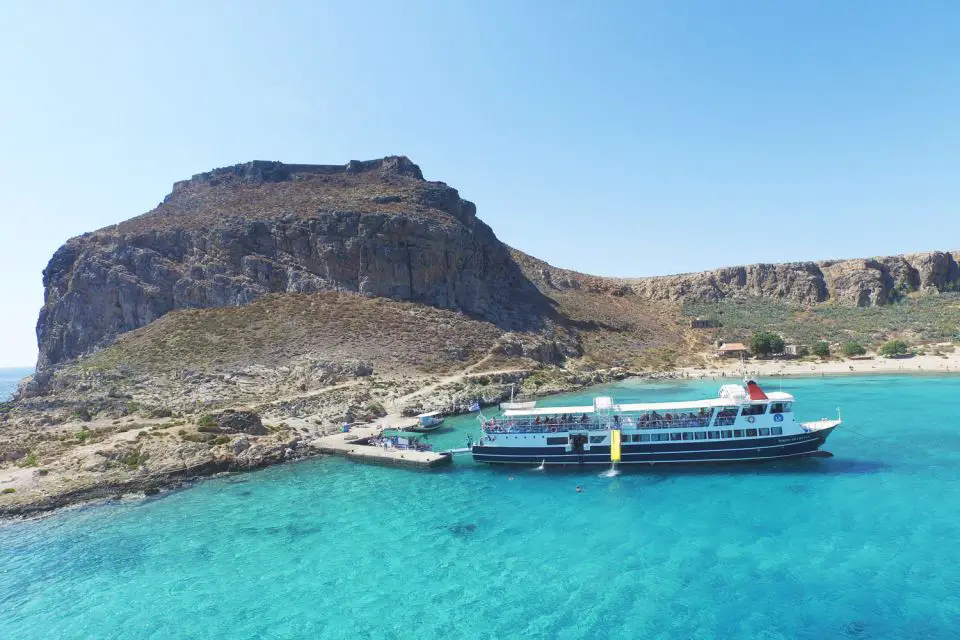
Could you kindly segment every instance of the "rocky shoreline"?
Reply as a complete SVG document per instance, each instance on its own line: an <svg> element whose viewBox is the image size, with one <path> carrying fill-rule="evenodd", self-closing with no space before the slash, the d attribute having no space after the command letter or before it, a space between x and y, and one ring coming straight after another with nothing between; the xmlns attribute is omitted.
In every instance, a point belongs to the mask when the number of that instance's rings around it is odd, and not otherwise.
<svg viewBox="0 0 960 640"><path fill-rule="evenodd" d="M72 408L69 420L36 428L46 419L58 422L47 413L58 400L46 397L32 409L22 403L0 404L0 420L4 421L3 438L0 442L0 518L36 517L61 508L133 496L146 496L190 486L198 480L225 473L245 472L322 455L313 441L338 429L344 415L385 424L421 411L441 409L452 415L467 413L474 399L489 407L509 398L513 386L517 398L530 399L580 390L591 386L638 376L648 378L657 376L624 370L576 371L554 368L497 372L465 373L429 383L397 385L404 395L390 397L386 408L374 399L371 405L379 405L378 415L351 416L357 398L343 393L318 408L318 399L330 394L310 395L257 403L255 408L227 408L200 414L184 414L177 410L158 418L158 410L125 398L120 411L137 408L118 418L102 406L94 417ZM354 393L366 394L365 386L386 385L386 381L373 379L347 386ZM62 389L59 400L66 408L77 406L77 397L64 397ZM85 407L103 399L88 392Z"/></svg>

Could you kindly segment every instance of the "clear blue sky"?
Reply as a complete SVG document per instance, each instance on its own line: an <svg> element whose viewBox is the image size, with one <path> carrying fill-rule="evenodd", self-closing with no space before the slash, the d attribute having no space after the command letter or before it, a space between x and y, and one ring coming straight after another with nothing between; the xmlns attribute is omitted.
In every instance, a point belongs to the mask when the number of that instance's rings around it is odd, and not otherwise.
<svg viewBox="0 0 960 640"><path fill-rule="evenodd" d="M815 1L501 2L204 2L7 2L0 4L0 217L0 365L29 364L35 359L34 322L42 302L41 271L53 251L68 237L142 213L162 199L174 181L211 168L254 159L331 163L405 153L421 166L426 176L455 185L504 241L557 265L603 275L641 276L698 270L732 264L877 255L960 246L960 2Z"/></svg>

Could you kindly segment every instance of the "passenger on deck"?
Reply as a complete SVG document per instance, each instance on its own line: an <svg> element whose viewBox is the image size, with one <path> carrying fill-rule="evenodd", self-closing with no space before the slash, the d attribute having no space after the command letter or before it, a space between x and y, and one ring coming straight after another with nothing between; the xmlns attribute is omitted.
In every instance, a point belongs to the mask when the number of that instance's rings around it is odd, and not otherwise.
<svg viewBox="0 0 960 640"><path fill-rule="evenodd" d="M580 420L581 424L585 424L588 422L588 418L586 414L584 413L581 418Z"/></svg>

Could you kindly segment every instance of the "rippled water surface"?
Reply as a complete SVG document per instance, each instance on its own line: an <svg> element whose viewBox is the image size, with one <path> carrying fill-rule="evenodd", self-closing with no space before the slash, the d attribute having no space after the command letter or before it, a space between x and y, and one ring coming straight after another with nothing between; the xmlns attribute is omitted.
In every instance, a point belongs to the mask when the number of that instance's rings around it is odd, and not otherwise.
<svg viewBox="0 0 960 640"><path fill-rule="evenodd" d="M141 502L126 502L65 512L42 520L0 525L0 638L507 638L957 638L960 631L960 423L953 405L960 392L960 378L866 377L786 381L783 389L797 394L801 419L833 415L839 405L849 429L836 432L827 443L835 458L690 469L654 468L604 478L600 472L546 472L477 466L461 457L449 472L427 473L358 465L336 459L324 459L207 481L192 489ZM718 382L680 384L621 383L604 389L620 400L689 399L715 393ZM451 420L451 430L433 438L439 445L460 446L477 421L469 417Z"/></svg>

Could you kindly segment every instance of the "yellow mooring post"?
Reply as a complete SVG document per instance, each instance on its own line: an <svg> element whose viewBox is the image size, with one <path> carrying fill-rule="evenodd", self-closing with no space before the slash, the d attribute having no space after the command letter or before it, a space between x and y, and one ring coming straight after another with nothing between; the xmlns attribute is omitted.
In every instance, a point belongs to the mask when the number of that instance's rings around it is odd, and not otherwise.
<svg viewBox="0 0 960 640"><path fill-rule="evenodd" d="M621 459L621 430L611 430L611 462L619 462Z"/></svg>

